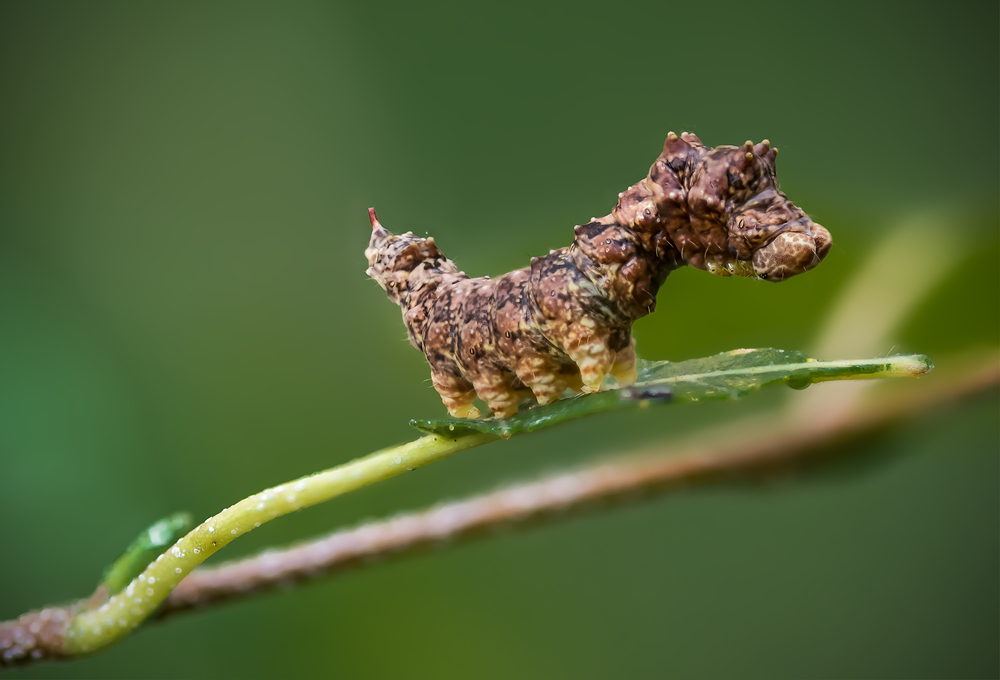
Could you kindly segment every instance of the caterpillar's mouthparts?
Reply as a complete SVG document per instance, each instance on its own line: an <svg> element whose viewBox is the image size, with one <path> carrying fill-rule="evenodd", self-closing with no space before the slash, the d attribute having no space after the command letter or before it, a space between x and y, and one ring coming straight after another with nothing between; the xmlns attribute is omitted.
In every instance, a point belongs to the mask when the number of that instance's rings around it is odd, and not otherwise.
<svg viewBox="0 0 1000 680"><path fill-rule="evenodd" d="M812 222L807 231L782 232L768 244L753 253L753 265L759 279L779 282L813 268L821 262L829 252L832 242L829 232L821 225Z"/></svg>

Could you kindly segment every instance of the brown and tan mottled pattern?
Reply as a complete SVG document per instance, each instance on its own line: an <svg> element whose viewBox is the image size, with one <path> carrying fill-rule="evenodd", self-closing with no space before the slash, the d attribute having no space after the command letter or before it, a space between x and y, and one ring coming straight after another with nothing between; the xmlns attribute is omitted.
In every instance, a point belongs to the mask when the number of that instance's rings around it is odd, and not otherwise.
<svg viewBox="0 0 1000 680"><path fill-rule="evenodd" d="M400 306L412 345L424 353L432 369L432 382L452 416L475 418L480 413L472 404L479 396L498 417L512 417L521 401L533 396L541 405L557 400L565 389L597 391L608 374L625 386L636 378L632 323L655 310L657 293L669 272L685 264L722 276L744 276L779 282L813 268L825 257L832 243L828 230L814 223L779 190L774 168L777 151L767 142L708 148L693 134L671 132L646 178L625 190L611 214L576 227L573 244L532 260L530 266L493 279L468 277L440 252L432 238L390 234L369 209L373 231L367 254L369 275L385 289L389 298Z"/></svg>

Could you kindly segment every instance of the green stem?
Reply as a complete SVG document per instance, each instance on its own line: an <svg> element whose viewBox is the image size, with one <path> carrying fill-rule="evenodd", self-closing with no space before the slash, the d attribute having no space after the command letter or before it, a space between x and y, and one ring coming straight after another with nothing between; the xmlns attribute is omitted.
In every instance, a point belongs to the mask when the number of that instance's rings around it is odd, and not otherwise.
<svg viewBox="0 0 1000 680"><path fill-rule="evenodd" d="M593 412L581 398L531 410L509 421L444 421L428 423L435 433L405 445L389 448L329 470L295 480L251 496L207 520L157 557L144 571L100 607L79 612L73 617L66 634L65 653L69 655L93 652L120 639L148 618L190 571L235 538L272 519L330 499L347 492L520 431L528 431ZM794 387L803 387L811 382L921 375L931 369L930 360L921 356L901 356L865 360L821 362L778 350L738 350L705 359L678 363L660 362L648 365L649 379L637 385L666 385L672 388L675 401L705 398L733 398L771 384L783 382ZM618 406L622 397L605 393L588 396L602 411ZM751 364L712 370L744 355Z"/></svg>
<svg viewBox="0 0 1000 680"><path fill-rule="evenodd" d="M193 519L186 513L177 513L155 523L142 532L139 536L109 568L105 573L102 585L108 595L115 595L121 591L155 558L193 528Z"/></svg>
<svg viewBox="0 0 1000 680"><path fill-rule="evenodd" d="M481 433L464 434L458 437L426 436L407 444L385 449L334 468L277 486L248 497L207 520L182 538L153 562L123 590L112 597L98 608L79 612L73 619L66 634L65 651L71 655L93 652L119 640L149 617L183 578L206 559L233 540L268 521L306 507L320 503L350 491L448 457L454 454L498 439L496 435Z"/></svg>

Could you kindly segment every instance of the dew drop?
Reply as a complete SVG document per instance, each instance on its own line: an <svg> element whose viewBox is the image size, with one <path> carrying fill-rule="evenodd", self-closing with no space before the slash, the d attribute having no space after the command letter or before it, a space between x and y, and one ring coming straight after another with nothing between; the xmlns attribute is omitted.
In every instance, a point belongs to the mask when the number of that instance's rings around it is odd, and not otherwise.
<svg viewBox="0 0 1000 680"><path fill-rule="evenodd" d="M786 383L790 388L797 390L803 390L809 387L812 383L809 378L789 378Z"/></svg>

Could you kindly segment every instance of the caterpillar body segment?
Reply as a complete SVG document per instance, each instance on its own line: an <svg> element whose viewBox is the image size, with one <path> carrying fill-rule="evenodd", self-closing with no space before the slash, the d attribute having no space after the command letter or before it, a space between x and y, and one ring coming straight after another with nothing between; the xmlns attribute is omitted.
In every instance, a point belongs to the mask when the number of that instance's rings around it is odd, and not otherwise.
<svg viewBox="0 0 1000 680"><path fill-rule="evenodd" d="M755 145L705 147L694 134L670 135L646 178L625 190L611 214L575 227L572 245L532 259L530 266L495 278L466 276L437 247L433 239L387 232L370 208L372 235L366 254L369 274L401 308L411 344L425 354L432 371L432 382L452 416L474 418L480 415L473 402L480 397L498 418L512 417L522 401L533 398L542 405L557 400L565 390L597 391L608 374L625 387L636 380L633 322L655 310L657 293L670 271L687 264L720 276L746 276L778 282L815 267L828 253L832 241L826 229L814 223L779 190L775 174L776 153L767 140Z"/></svg>

